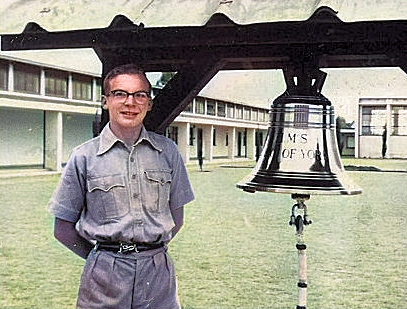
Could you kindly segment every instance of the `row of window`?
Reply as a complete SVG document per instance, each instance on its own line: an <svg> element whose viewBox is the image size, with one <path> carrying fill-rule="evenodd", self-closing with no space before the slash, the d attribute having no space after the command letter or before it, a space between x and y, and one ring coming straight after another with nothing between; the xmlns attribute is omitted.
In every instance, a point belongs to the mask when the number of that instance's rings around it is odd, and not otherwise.
<svg viewBox="0 0 407 309"><path fill-rule="evenodd" d="M258 109L230 103L197 97L194 101L189 104L184 111L192 113L247 120L264 122L268 121L268 111L264 109ZM20 63L12 63L13 77L13 91L34 94L40 94L41 90L41 68L36 66ZM66 98L69 96L68 91L70 75L69 72L52 69L44 68L45 82L45 95ZM93 77L79 74L71 74L72 78L72 99L92 101L94 95L96 101L100 101L101 91L101 83L99 77L96 81L96 93L92 94L93 88ZM9 79L10 62L3 60L0 64L0 90L10 90Z"/></svg>
<svg viewBox="0 0 407 309"><path fill-rule="evenodd" d="M184 112L191 113L214 116L231 118L240 119L263 122L268 122L268 110L255 108L250 107L211 99L207 99L202 97L196 97L194 101L190 102L184 110Z"/></svg>
<svg viewBox="0 0 407 309"><path fill-rule="evenodd" d="M31 65L20 63L12 63L13 73L13 90L19 92L34 94L40 94L41 84L41 68ZM100 100L101 92L101 85L100 78L96 79L96 93L92 94L93 88L93 81L94 77L78 74L71 74L72 78L72 99L92 101L94 96L96 100ZM68 98L69 77L70 73L68 72L51 69L44 69L45 81L45 95L66 98ZM0 90L10 90L9 79L9 73L10 63L6 61L0 63Z"/></svg>
<svg viewBox="0 0 407 309"><path fill-rule="evenodd" d="M202 128L195 128L195 126L191 126L189 132L189 141L188 146L195 146L196 140L196 135L201 136L198 138L202 139ZM178 145L178 126L170 126L167 127L164 135L172 140ZM255 137L255 146L257 147L263 145L263 132L257 131ZM242 132L238 132L238 139L243 139L243 146L246 146L247 140L247 132L246 130ZM212 140L212 146L217 146L217 132L215 127L212 133L213 133ZM229 147L229 135L227 134L223 137L225 137L225 141L224 145Z"/></svg>
<svg viewBox="0 0 407 309"><path fill-rule="evenodd" d="M390 135L407 135L407 106L399 106L395 105L391 107L391 122L389 125L387 122L387 113L386 106L366 106L362 107L361 114L361 135L383 135L388 130L390 130Z"/></svg>

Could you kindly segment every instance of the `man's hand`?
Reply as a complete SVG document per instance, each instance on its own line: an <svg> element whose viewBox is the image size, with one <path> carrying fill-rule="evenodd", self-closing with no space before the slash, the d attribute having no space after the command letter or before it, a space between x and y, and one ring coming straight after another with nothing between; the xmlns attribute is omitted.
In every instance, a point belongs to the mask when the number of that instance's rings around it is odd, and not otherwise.
<svg viewBox="0 0 407 309"><path fill-rule="evenodd" d="M55 218L54 230L54 234L55 238L76 254L85 259L86 259L88 255L94 246L94 245L79 235L75 227L75 223L70 222L57 218Z"/></svg>

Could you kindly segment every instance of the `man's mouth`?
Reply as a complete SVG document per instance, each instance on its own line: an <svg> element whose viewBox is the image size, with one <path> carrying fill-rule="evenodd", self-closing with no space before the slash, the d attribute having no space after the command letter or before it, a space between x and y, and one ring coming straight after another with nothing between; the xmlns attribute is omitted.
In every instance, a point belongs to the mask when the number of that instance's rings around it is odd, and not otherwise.
<svg viewBox="0 0 407 309"><path fill-rule="evenodd" d="M135 112L124 111L122 112L120 113L126 116L135 116L138 114Z"/></svg>

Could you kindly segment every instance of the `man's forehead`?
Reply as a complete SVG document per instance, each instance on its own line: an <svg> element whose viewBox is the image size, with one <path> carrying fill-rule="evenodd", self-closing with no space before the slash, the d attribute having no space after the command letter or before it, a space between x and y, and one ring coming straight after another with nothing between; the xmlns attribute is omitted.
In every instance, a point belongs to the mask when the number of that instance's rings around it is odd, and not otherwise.
<svg viewBox="0 0 407 309"><path fill-rule="evenodd" d="M109 83L110 85L117 84L122 84L137 83L144 84L144 86L148 87L149 85L149 83L147 79L141 74L129 74L125 73L127 74L121 74L117 75L110 80Z"/></svg>

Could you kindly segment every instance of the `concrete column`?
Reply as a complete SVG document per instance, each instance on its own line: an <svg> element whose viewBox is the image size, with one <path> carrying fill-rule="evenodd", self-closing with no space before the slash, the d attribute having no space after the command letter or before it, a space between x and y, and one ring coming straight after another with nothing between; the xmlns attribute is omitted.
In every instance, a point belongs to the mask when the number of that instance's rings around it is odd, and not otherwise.
<svg viewBox="0 0 407 309"><path fill-rule="evenodd" d="M213 125L207 125L209 126L205 126L203 134L204 144L204 156L206 160L210 162L213 161Z"/></svg>
<svg viewBox="0 0 407 309"><path fill-rule="evenodd" d="M360 139L359 137L361 133L362 127L362 122L361 124L362 116L362 108L359 100L358 105L358 118L357 125L355 129L355 158L359 158L359 146Z"/></svg>
<svg viewBox="0 0 407 309"><path fill-rule="evenodd" d="M196 112L196 98L193 98L192 103L192 113L195 114Z"/></svg>
<svg viewBox="0 0 407 309"><path fill-rule="evenodd" d="M189 161L189 146L188 148L189 137L190 123L179 123L178 126L178 149L181 155L184 162L184 163L188 163Z"/></svg>
<svg viewBox="0 0 407 309"><path fill-rule="evenodd" d="M255 129L247 129L247 135L246 139L247 145L247 155L246 153L247 158L251 159L255 159L255 150L256 152L255 145Z"/></svg>
<svg viewBox="0 0 407 309"><path fill-rule="evenodd" d="M97 94L96 96L97 90L97 82L95 78L93 78L92 81L92 101L95 102L97 101Z"/></svg>
<svg viewBox="0 0 407 309"><path fill-rule="evenodd" d="M390 145L391 145L390 141L392 129L392 106L393 100L391 99L387 99L386 102L386 130L387 128L386 137L386 143L387 149L386 153L385 158L390 158L392 157L393 149L392 150Z"/></svg>
<svg viewBox="0 0 407 309"><path fill-rule="evenodd" d="M69 74L68 77L68 99L72 99L73 97L73 81L72 74Z"/></svg>
<svg viewBox="0 0 407 309"><path fill-rule="evenodd" d="M233 161L235 157L236 153L235 154L236 148L236 128L234 127L228 130L228 159Z"/></svg>
<svg viewBox="0 0 407 309"><path fill-rule="evenodd" d="M12 63L9 64L8 75L8 90L12 92L14 91L14 67Z"/></svg>
<svg viewBox="0 0 407 309"><path fill-rule="evenodd" d="M45 151L44 162L44 168L56 171L62 171L63 140L63 117L62 112L46 111L45 114L45 146L44 153Z"/></svg>
<svg viewBox="0 0 407 309"><path fill-rule="evenodd" d="M40 74L40 95L45 95L46 93L45 89L46 83L45 70L43 69L41 69Z"/></svg>

